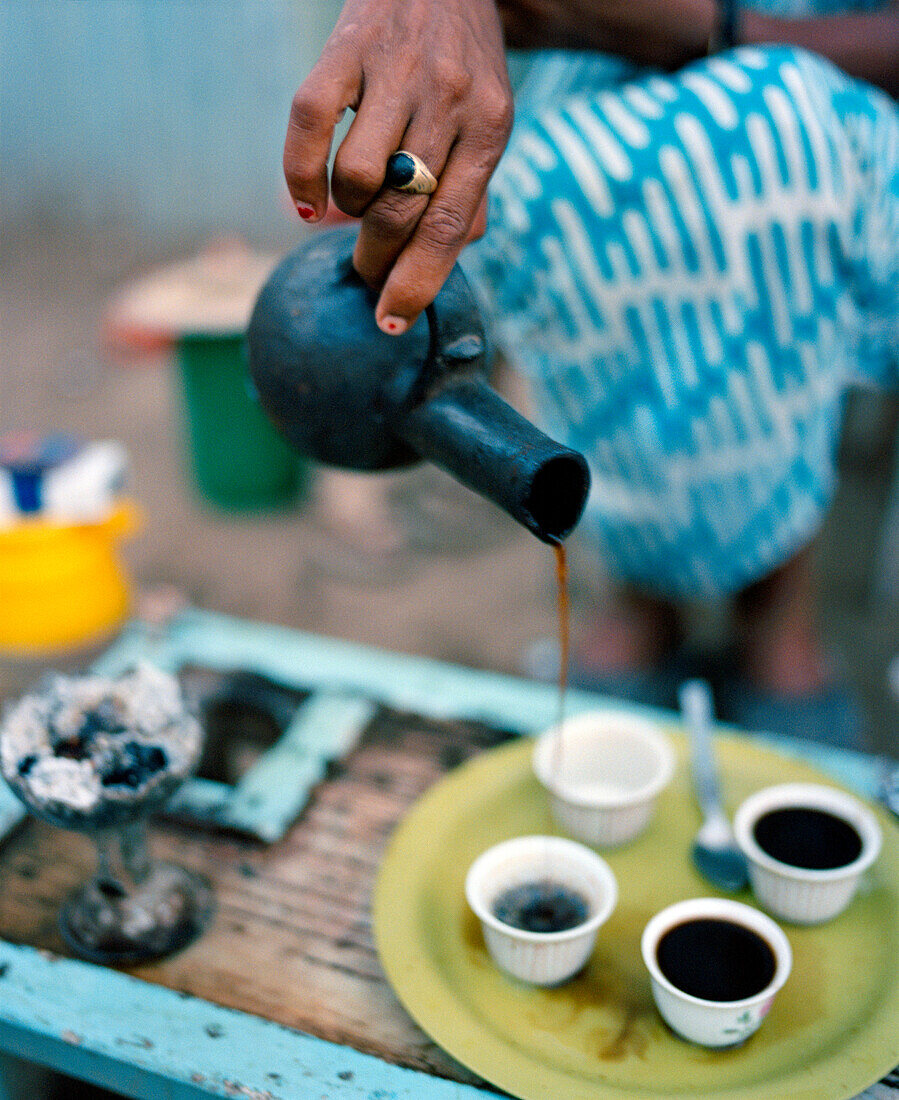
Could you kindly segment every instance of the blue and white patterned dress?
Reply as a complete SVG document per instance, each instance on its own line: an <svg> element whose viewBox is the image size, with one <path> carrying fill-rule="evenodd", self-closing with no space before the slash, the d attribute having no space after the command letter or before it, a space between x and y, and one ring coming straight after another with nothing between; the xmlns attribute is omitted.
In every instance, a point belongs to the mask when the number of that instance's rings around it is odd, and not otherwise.
<svg viewBox="0 0 899 1100"><path fill-rule="evenodd" d="M513 136L492 182L489 232L462 259L482 299L494 341L529 379L546 428L588 456L594 484L581 530L596 540L613 575L665 595L691 597L732 593L773 570L813 537L832 498L843 395L851 384L894 385L899 377L899 112L893 99L811 54L787 47L740 48L669 74L650 72L602 55L562 52L538 54L520 92Z"/></svg>

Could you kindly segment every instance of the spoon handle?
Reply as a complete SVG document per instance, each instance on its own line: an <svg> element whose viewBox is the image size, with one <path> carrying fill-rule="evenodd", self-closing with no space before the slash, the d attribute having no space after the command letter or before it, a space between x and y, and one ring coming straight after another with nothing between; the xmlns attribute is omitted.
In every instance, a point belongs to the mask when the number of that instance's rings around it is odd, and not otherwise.
<svg viewBox="0 0 899 1100"><path fill-rule="evenodd" d="M711 731L712 721L712 699L710 687L706 681L699 679L692 679L680 686L679 697L682 714L691 737L692 767L696 795L705 818L722 814L718 779Z"/></svg>

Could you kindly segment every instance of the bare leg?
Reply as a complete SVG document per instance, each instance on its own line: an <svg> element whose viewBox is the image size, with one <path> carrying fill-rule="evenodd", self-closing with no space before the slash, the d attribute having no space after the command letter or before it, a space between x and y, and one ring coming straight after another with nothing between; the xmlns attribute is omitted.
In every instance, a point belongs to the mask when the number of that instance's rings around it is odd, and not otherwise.
<svg viewBox="0 0 899 1100"><path fill-rule="evenodd" d="M808 696L823 689L833 682L833 673L825 654L816 622L817 589L813 566L811 548L807 547L767 577L746 589L738 596L735 606L735 623L744 673L754 687L783 696Z"/></svg>
<svg viewBox="0 0 899 1100"><path fill-rule="evenodd" d="M575 641L575 650L578 663L586 672L598 675L655 667L672 654L681 640L681 624L677 609L666 601L629 587L617 590L609 606L601 611L591 620L582 636Z"/></svg>
<svg viewBox="0 0 899 1100"><path fill-rule="evenodd" d="M725 691L724 703L728 719L748 730L764 730L855 749L866 747L864 715L850 688L841 682L838 672L827 658L816 621L816 587L811 548L806 548L769 576L741 593L735 604L735 618L742 672Z"/></svg>

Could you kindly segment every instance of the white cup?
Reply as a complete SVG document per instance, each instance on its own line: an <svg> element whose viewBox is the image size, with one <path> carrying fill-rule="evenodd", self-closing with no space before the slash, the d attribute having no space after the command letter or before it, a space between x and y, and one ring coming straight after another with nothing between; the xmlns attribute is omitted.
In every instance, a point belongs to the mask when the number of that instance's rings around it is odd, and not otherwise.
<svg viewBox="0 0 899 1100"><path fill-rule="evenodd" d="M488 849L472 864L466 879L465 890L468 903L480 921L488 950L498 966L512 976L526 982L543 986L557 985L576 974L585 964L592 953L598 929L610 916L617 902L617 881L607 863L588 848L562 837L527 836L512 839ZM495 916L494 908L501 895L512 888L548 880L580 895L587 904L587 919L574 927L556 932L534 932L512 926Z"/></svg>
<svg viewBox="0 0 899 1100"><path fill-rule="evenodd" d="M797 924L817 924L833 918L846 908L856 893L862 874L873 864L881 849L882 835L876 819L868 809L846 792L822 785L801 783L792 783L765 788L754 793L742 803L735 814L734 827L737 842L747 858L750 881L757 900L773 915ZM756 825L765 814L778 809L802 808L822 810L847 822L858 835L861 845L859 855L849 863L824 870L808 869L783 862L773 857L759 845L755 832Z"/></svg>
<svg viewBox="0 0 899 1100"><path fill-rule="evenodd" d="M604 710L575 715L538 737L533 756L533 767L538 779L548 791L555 819L564 830L577 839L598 846L616 846L634 838L646 829L652 818L657 796L670 781L675 770L675 755L670 741L657 723L626 711Z"/></svg>
<svg viewBox="0 0 899 1100"><path fill-rule="evenodd" d="M792 964L792 952L786 935L768 916L751 907L728 899L700 898L679 902L665 909L652 918L644 930L641 945L644 962L650 974L653 994L659 1012L673 1030L687 1040L708 1047L721 1048L739 1045L758 1029L770 1009L776 994L788 978ZM674 985L661 970L658 958L659 943L668 931L682 924L698 919L726 921L737 924L761 936L772 950L775 962L774 975L764 988L751 996L732 1001L707 1000L690 994ZM727 958L715 959L719 967L727 967Z"/></svg>

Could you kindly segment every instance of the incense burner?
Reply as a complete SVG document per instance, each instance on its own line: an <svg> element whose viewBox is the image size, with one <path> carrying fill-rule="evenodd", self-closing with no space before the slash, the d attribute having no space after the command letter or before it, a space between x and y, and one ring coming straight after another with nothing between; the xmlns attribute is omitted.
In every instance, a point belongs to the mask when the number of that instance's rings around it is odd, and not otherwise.
<svg viewBox="0 0 899 1100"><path fill-rule="evenodd" d="M98 847L96 875L66 901L59 916L62 935L76 953L92 961L125 964L165 955L186 945L201 932L213 915L212 893L204 879L174 864L152 861L147 848L146 817L168 799L195 768L203 741L200 723L186 708L177 679L147 663L113 680L95 676L70 677L53 674L6 711L0 732L0 767L7 782L31 813L57 826L90 835Z"/></svg>

